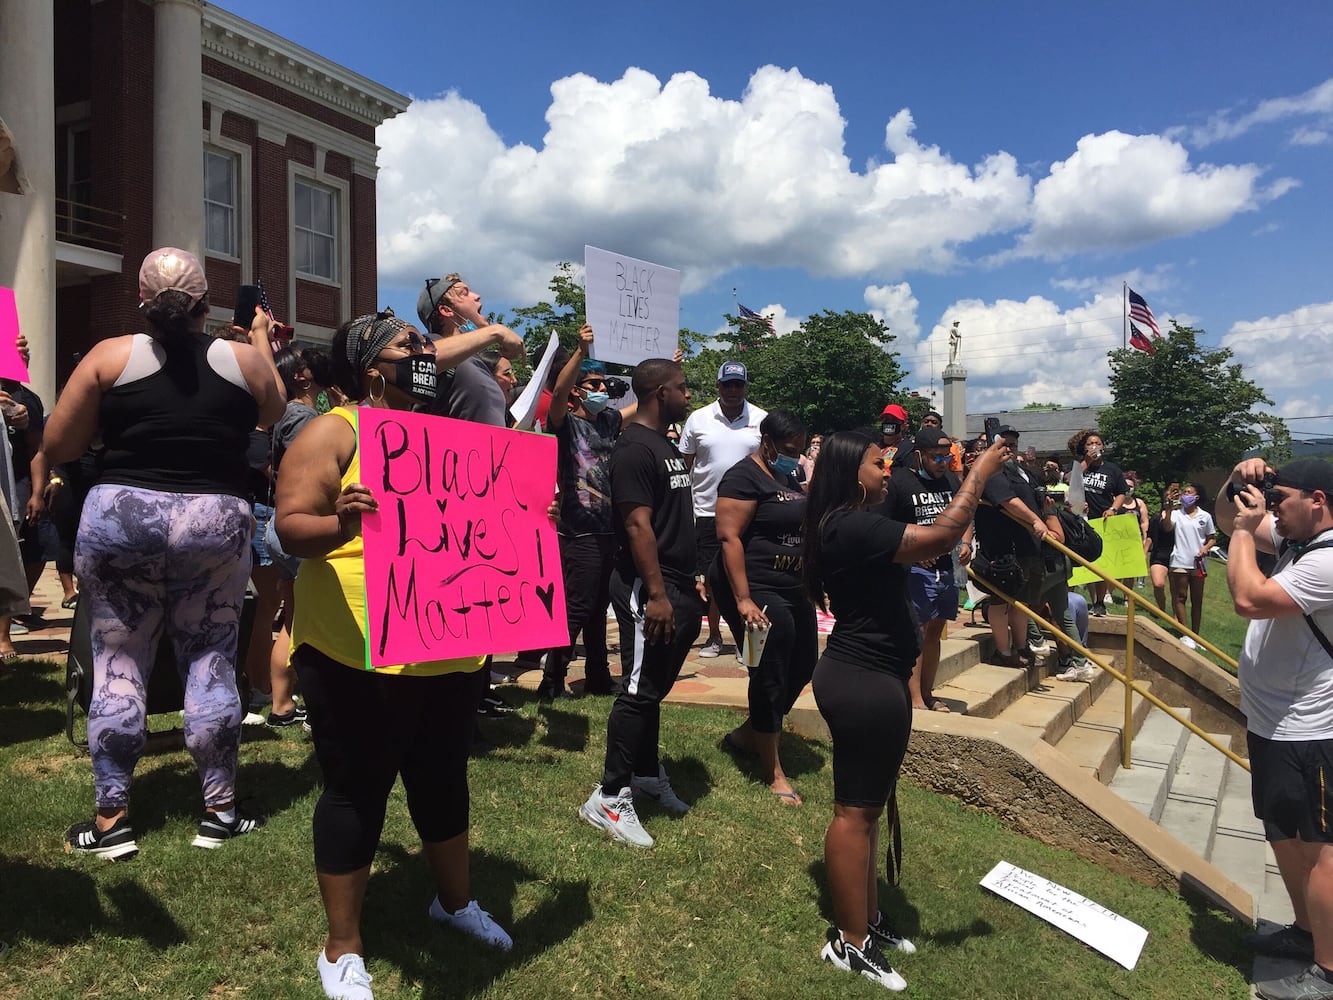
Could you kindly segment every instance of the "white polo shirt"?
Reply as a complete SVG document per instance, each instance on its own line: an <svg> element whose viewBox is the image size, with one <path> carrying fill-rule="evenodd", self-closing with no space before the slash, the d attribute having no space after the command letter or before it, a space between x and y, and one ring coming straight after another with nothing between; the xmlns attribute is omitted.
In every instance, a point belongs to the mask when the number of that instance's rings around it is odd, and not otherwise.
<svg viewBox="0 0 1333 1000"><path fill-rule="evenodd" d="M760 440L759 426L768 412L746 400L736 420L728 421L717 401L690 414L682 430L679 449L682 454L695 456L692 471L692 492L695 517L714 517L718 486L725 472L738 462L757 451Z"/></svg>

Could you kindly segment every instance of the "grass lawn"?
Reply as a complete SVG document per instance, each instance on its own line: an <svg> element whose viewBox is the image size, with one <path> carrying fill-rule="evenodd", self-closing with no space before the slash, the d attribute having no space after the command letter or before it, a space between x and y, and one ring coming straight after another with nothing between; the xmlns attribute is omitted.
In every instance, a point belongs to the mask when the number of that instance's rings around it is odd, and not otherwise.
<svg viewBox="0 0 1333 1000"><path fill-rule="evenodd" d="M541 710L532 702L486 731L500 749L472 765L473 892L516 939L509 955L478 946L425 918L433 890L397 788L371 879L364 924L368 962L377 998L516 997L882 997L882 988L819 963L818 954L830 914L822 857L823 833L832 809L830 747L788 736L782 750L805 807L784 808L719 748L719 737L737 718L729 711L666 707L662 724L664 758L678 792L696 807L683 819L645 808L645 824L659 842L650 852L611 843L578 818L575 810L598 777L609 699L584 699ZM309 825L320 782L310 745L300 734L250 733L241 751L241 803L271 817L264 830L213 852L191 849L199 791L192 764L182 751L150 755L140 764L130 810L141 852L136 860L115 864L62 853L63 831L92 813L89 760L71 749L61 732L63 669L23 660L0 673L0 938L0 998L316 998L322 995L313 963L323 938L323 917L312 869ZM917 998L1245 998L1251 957L1241 944L1244 927L1200 903L1148 888L1010 832L989 816L912 786L901 791L906 866L900 889L882 889L886 910L920 948L896 963ZM1001 858L1055 880L1148 928L1150 934L1136 970L1129 972L1042 921L978 888L979 879Z"/></svg>
<svg viewBox="0 0 1333 1000"><path fill-rule="evenodd" d="M1248 622L1236 614L1227 584L1225 564L1215 560L1209 560L1209 575L1205 582L1203 597L1203 610L1200 634L1236 660L1239 658ZM1198 652L1224 669L1234 673L1232 667L1201 647ZM1153 602L1153 591L1150 582L1136 592L1149 601ZM1108 613L1124 616L1125 606L1107 602ZM1165 628L1162 622L1152 615L1140 609L1139 613ZM1172 608L1168 583L1166 598L1166 612L1170 616ZM1188 603L1186 617L1188 622Z"/></svg>

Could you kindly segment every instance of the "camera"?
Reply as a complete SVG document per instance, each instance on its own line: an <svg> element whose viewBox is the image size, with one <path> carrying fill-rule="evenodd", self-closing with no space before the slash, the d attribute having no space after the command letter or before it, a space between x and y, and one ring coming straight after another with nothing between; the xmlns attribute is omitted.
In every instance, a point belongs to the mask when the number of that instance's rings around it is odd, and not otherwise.
<svg viewBox="0 0 1333 1000"><path fill-rule="evenodd" d="M1226 486L1226 497L1234 503L1245 501L1238 499L1247 487L1249 483L1240 483L1228 482ZM1274 473L1266 472L1261 482L1255 484L1267 499L1267 493L1276 486L1276 477Z"/></svg>
<svg viewBox="0 0 1333 1000"><path fill-rule="evenodd" d="M624 379L617 376L607 376L605 380L606 386L606 391L610 399L620 399L626 396L630 388L630 383Z"/></svg>

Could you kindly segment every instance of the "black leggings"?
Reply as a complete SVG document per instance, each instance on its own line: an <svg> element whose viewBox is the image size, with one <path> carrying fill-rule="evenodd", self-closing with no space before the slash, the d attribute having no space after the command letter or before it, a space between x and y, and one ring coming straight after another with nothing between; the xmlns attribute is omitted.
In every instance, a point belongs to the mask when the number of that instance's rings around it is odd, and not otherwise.
<svg viewBox="0 0 1333 1000"><path fill-rule="evenodd" d="M316 754L324 779L324 789L314 811L313 829L315 864L319 873L338 875L360 870L371 864L381 835L389 795L397 776L402 776L410 816L423 843L440 843L467 831L469 818L468 756L478 705L487 680L485 670L429 676L390 675L341 664L303 643L292 656L308 710Z"/></svg>
<svg viewBox="0 0 1333 1000"><path fill-rule="evenodd" d="M886 671L835 659L825 654L816 665L812 685L818 709L829 726L833 747L834 801L840 805L871 809L883 807L894 790L910 736L912 711L906 678Z"/></svg>
<svg viewBox="0 0 1333 1000"><path fill-rule="evenodd" d="M811 678L819 655L817 621L813 606L800 589L770 589L752 584L750 597L761 609L765 608L771 627L759 666L749 670L748 703L750 725L754 732L767 734L780 733L784 719ZM719 558L709 576L710 588L721 614L736 637L742 639L746 634L746 624L740 615Z"/></svg>

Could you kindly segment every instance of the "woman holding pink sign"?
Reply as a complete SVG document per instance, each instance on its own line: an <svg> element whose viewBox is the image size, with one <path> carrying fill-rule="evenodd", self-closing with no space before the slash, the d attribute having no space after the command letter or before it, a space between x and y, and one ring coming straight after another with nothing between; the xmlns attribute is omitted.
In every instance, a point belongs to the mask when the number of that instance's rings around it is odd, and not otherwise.
<svg viewBox="0 0 1333 1000"><path fill-rule="evenodd" d="M365 588L361 516L379 509L376 498L362 482L357 439L358 413L363 406L409 410L435 399L436 363L424 337L407 323L384 312L351 320L336 331L330 347L332 375L350 402L310 421L285 455L277 493L276 529L285 551L304 559L296 583L296 611L292 630L293 662L301 683L324 785L313 819L315 865L329 929L316 964L327 996L371 1000L370 977L364 966L360 919L371 866L383 826L388 797L399 776L438 891L428 916L498 948L509 950L513 940L470 895L468 844L469 804L467 762L476 713L486 682L482 655L366 669Z"/></svg>

